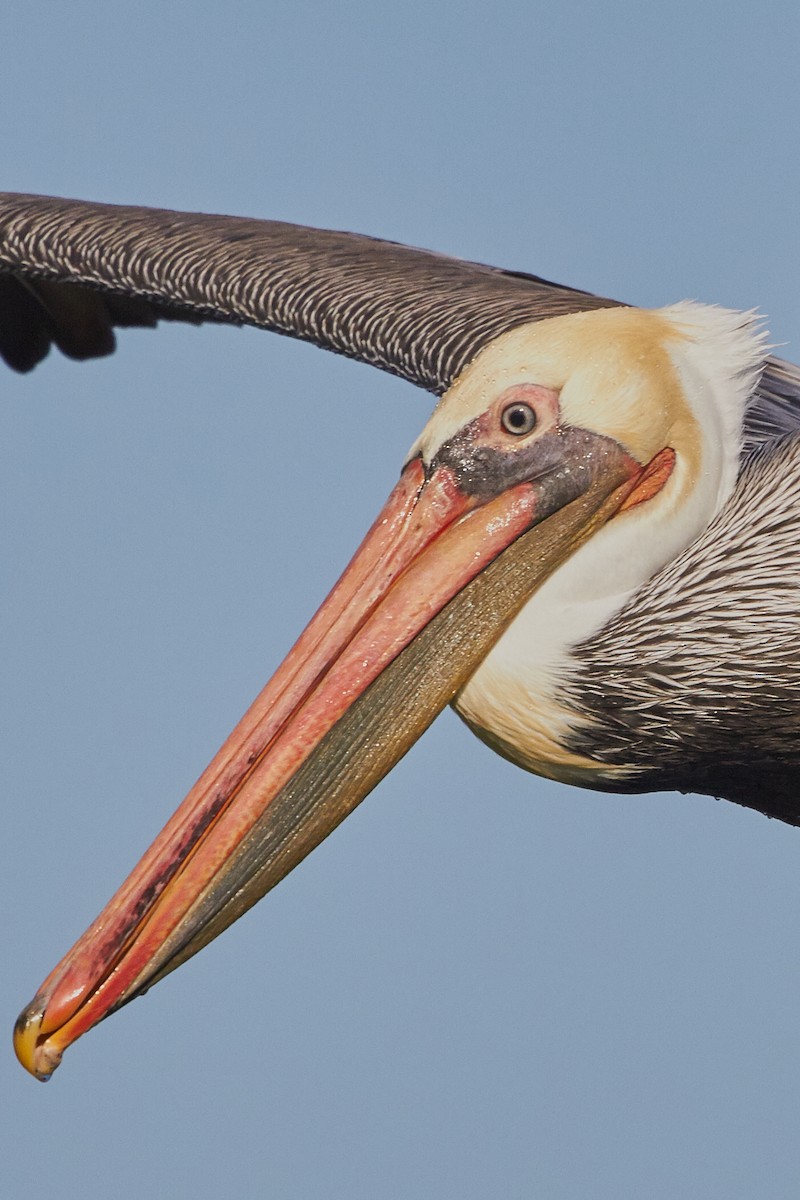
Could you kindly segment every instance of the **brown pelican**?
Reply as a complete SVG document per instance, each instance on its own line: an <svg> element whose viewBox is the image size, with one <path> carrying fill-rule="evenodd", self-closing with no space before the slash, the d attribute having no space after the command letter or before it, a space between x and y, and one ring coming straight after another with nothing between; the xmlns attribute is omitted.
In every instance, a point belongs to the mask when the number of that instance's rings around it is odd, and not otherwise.
<svg viewBox="0 0 800 1200"><path fill-rule="evenodd" d="M23 1065L45 1079L72 1040L194 954L292 869L379 781L448 701L489 745L531 771L584 786L628 792L670 788L722 796L798 825L799 622L800 372L769 355L756 317L691 303L646 312L539 279L364 237L267 222L0 194L0 354L18 372L32 369L53 345L78 360L112 352L116 326L155 326L161 319L247 323L298 337L402 376L441 397L389 498L343 576L277 672L118 893L49 977L17 1023L16 1046Z"/></svg>

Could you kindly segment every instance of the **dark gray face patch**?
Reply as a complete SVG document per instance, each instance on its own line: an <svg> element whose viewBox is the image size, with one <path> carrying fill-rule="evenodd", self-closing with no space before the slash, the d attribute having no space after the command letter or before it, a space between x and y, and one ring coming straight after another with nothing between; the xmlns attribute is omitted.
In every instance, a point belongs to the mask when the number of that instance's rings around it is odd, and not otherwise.
<svg viewBox="0 0 800 1200"><path fill-rule="evenodd" d="M465 426L443 444L428 466L429 476L440 466L449 467L462 491L480 501L484 502L519 484L538 480L546 476L557 488L560 482L566 495L578 495L589 486L598 468L628 456L622 447L611 438L577 427L564 426L552 429L522 444L518 442L506 448L486 443L483 418L478 418Z"/></svg>

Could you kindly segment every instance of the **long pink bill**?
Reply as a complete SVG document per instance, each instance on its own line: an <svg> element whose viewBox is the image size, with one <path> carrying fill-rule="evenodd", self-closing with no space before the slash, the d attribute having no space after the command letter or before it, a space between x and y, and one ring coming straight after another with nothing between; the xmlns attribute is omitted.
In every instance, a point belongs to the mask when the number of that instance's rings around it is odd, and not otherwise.
<svg viewBox="0 0 800 1200"><path fill-rule="evenodd" d="M448 467L441 466L428 477L419 458L411 461L350 564L286 659L112 900L47 979L17 1022L14 1045L22 1065L41 1080L50 1076L67 1046L109 1013L142 992L207 943L265 893L333 829L395 763L462 686L530 594L575 547L614 513L634 486L640 465L625 455L595 471L590 487L553 488L547 478L517 485L484 502L465 493Z"/></svg>

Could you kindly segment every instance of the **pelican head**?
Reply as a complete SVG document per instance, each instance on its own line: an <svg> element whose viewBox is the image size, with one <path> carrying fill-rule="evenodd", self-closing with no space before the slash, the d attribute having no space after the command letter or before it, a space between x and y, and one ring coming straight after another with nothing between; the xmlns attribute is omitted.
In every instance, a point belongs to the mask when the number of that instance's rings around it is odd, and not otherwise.
<svg viewBox="0 0 800 1200"><path fill-rule="evenodd" d="M499 337L479 354L445 394L407 459L398 483L344 574L276 673L118 893L44 983L17 1023L16 1045L23 1064L41 1079L53 1072L65 1048L93 1024L152 985L218 934L300 861L376 784L449 700L480 734L530 768L570 778L592 767L562 746L565 715L552 700L552 677L572 645L702 530L730 493L736 477L743 411L763 357L761 339L750 318L688 304L655 312L617 308L529 323ZM524 573L501 574L505 562L524 565Z"/></svg>
<svg viewBox="0 0 800 1200"><path fill-rule="evenodd" d="M557 318L514 330L493 342L466 372L459 395L461 420L471 408L479 411L491 381L502 376L508 387L532 377L559 394L559 425L597 430L642 462L659 462L650 492L642 485L615 518L587 540L539 587L456 698L455 708L477 735L518 765L550 778L588 787L618 786L623 770L609 773L604 764L574 750L586 721L565 696L565 684L575 675L577 653L641 587L703 532L732 495L740 467L744 415L764 365L766 335L757 315L688 302L657 310L615 308ZM423 435L422 445L439 423L446 436L450 416L443 403Z"/></svg>

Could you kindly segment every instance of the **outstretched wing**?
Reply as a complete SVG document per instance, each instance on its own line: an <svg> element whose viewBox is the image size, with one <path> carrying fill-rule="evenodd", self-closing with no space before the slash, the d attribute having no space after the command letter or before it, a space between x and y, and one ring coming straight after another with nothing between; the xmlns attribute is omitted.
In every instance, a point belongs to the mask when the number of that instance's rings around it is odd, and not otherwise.
<svg viewBox="0 0 800 1200"><path fill-rule="evenodd" d="M55 346L79 360L109 354L115 347L115 327L156 326L159 320L248 324L292 336L389 371L437 395L442 393L479 350L499 334L525 322L614 305L618 302L521 273L470 262L361 235L244 218L102 204L0 192L0 356L17 371L29 371ZM745 453L765 441L800 429L800 371L791 364L770 358L745 422Z"/></svg>
<svg viewBox="0 0 800 1200"><path fill-rule="evenodd" d="M539 279L359 235L315 229L278 222L88 203L54 198L0 193L0 353L17 371L31 370L54 344L71 357L88 358L112 352L115 326L154 325L162 319L250 324L298 338L387 370L439 395L482 346L507 329L532 320L611 305L615 302Z"/></svg>

